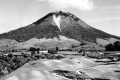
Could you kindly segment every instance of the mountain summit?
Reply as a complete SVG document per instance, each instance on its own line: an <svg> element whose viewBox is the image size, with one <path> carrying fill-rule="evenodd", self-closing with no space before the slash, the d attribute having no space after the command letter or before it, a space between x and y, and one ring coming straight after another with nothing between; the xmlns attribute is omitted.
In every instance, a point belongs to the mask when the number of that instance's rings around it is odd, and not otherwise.
<svg viewBox="0 0 120 80"><path fill-rule="evenodd" d="M41 38L50 38L59 37L59 35L62 35L67 37L70 38L80 41L89 41L93 42L96 41L97 38L109 38L114 37L112 38L117 38L117 37L106 33L100 30L94 28L90 26L80 19L74 15L68 12L64 13L66 12L59 11L57 12L53 12L48 14L35 22L34 22L31 24L27 26L19 28L20 29L13 30L7 33L4 33L0 35L0 39L14 39L18 41L26 41L32 38L36 38L40 39Z"/></svg>

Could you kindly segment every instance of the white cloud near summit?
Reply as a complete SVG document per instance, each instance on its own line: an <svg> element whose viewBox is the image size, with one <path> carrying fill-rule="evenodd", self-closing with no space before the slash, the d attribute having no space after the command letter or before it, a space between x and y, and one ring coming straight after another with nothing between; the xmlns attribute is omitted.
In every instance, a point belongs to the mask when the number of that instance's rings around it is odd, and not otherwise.
<svg viewBox="0 0 120 80"><path fill-rule="evenodd" d="M50 6L59 10L67 8L75 8L81 11L86 11L91 10L96 7L94 7L94 2L91 0L38 0L42 2L44 1L48 2L48 3Z"/></svg>

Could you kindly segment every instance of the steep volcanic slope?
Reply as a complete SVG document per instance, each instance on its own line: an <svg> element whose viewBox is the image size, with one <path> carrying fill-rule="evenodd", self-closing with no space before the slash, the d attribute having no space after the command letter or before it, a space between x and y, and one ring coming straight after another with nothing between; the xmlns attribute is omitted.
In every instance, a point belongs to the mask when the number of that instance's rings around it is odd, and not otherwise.
<svg viewBox="0 0 120 80"><path fill-rule="evenodd" d="M67 13L60 11L59 12L55 12L47 14L47 15L35 22L27 26L14 30L10 31L11 32L5 33L0 35L0 39L14 39L18 41L26 41L32 38L52 38L60 36L58 35L63 35L69 38L70 38L80 41L92 41L92 42L96 41L96 38L112 38L110 37L118 38L112 35L110 35L102 31L96 29L92 27L91 27L81 20L74 15L68 12Z"/></svg>

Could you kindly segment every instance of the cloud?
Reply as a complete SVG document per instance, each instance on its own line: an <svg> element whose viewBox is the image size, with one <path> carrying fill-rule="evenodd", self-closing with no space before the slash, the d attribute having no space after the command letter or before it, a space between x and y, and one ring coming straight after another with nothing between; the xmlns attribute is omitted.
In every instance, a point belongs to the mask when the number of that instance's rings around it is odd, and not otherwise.
<svg viewBox="0 0 120 80"><path fill-rule="evenodd" d="M38 0L41 2L46 1L51 7L61 10L61 9L70 8L75 8L81 11L93 10L91 9L95 8L94 5L93 1L89 0Z"/></svg>
<svg viewBox="0 0 120 80"><path fill-rule="evenodd" d="M102 7L101 9L120 9L120 6L104 6L106 7Z"/></svg>

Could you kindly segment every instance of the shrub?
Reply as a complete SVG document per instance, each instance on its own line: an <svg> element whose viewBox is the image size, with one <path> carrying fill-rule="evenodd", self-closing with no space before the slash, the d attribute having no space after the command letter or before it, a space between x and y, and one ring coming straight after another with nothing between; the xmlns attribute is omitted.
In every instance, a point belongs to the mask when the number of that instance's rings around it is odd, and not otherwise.
<svg viewBox="0 0 120 80"><path fill-rule="evenodd" d="M120 41L116 41L115 43L106 45L105 48L106 51L120 51Z"/></svg>
<svg viewBox="0 0 120 80"><path fill-rule="evenodd" d="M116 51L120 51L120 42L118 41L117 40L114 44L114 46L116 50Z"/></svg>
<svg viewBox="0 0 120 80"><path fill-rule="evenodd" d="M105 46L105 50L108 51L115 51L115 48L113 44L109 44Z"/></svg>

